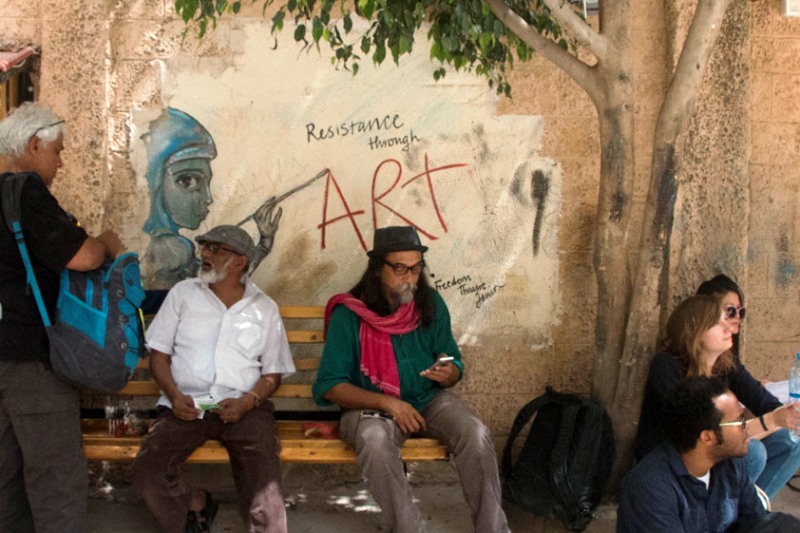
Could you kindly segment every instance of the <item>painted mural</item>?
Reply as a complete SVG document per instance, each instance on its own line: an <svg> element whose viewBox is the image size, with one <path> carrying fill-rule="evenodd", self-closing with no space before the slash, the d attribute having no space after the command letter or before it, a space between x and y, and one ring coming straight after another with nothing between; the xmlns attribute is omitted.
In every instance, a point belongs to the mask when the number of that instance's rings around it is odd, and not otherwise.
<svg viewBox="0 0 800 533"><path fill-rule="evenodd" d="M144 252L146 285L165 288L197 271L193 237L215 225L240 223L264 247L250 277L281 304L323 304L331 294L348 289L361 275L376 227L401 224L415 225L429 250L425 257L431 281L447 300L462 344L481 343L481 333L489 328L500 335L524 323L532 349L551 343L549 329L558 316L556 230L560 201L561 168L554 162L536 155L545 126L537 116L496 116L496 95L471 74L448 73L443 81L433 82L432 65L424 49L399 64L362 68L357 76L332 68L324 52L299 53L288 28L279 37L276 49L267 49L269 30L259 21L243 22L231 35L233 54L216 58L197 58L183 51L162 63L161 106L133 111L132 159L149 202L143 209L141 248Z"/></svg>

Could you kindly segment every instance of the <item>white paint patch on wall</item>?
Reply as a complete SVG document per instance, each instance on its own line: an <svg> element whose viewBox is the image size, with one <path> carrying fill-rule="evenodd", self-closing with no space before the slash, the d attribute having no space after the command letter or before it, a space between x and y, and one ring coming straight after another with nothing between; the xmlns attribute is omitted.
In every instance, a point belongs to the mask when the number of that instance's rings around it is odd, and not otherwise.
<svg viewBox="0 0 800 533"><path fill-rule="evenodd" d="M396 66L390 62L375 68L365 61L357 77L331 67L328 53L301 52L292 39L292 27L285 28L274 51L267 26L243 21L231 39L240 44L241 53L228 59L200 59L180 54L164 62L163 105L179 109L198 119L213 137L219 154L211 163L213 205L197 232L180 231L189 238L218 224L235 224L251 214L268 198L289 191L326 167L331 171L323 178L280 203L284 212L273 250L253 276L255 282L269 293L276 290L298 295L292 303L324 303L333 293L345 291L356 282L363 270L375 227L412 223L430 249L426 256L431 280L451 307L454 328L463 343L481 345L484 337L519 327L534 333L533 345L548 345L550 327L557 318L558 301L556 229L561 199L561 167L537 154L545 127L541 116L496 116L496 96L481 77L449 72L442 82L433 81L425 28L417 36L417 51ZM154 109L135 113L133 158L142 161L143 144L137 141L154 115ZM256 228L250 223L244 226L257 239ZM144 199L148 194L138 166Z"/></svg>

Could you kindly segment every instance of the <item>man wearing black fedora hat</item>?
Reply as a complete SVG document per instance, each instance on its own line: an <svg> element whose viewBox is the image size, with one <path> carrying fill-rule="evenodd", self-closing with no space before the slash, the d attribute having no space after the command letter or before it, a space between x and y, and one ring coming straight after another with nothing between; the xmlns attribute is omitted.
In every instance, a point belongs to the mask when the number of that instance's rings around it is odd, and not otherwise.
<svg viewBox="0 0 800 533"><path fill-rule="evenodd" d="M460 476L463 493L471 510L475 531L483 533L502 533L509 530L501 504L501 493L495 452L489 430L457 395L448 390L460 381L464 370L460 352L452 334L449 312L441 296L430 287L423 272L426 247L421 244L415 228L408 225L376 229L367 267L361 279L349 292L334 296L327 304L325 315L326 342L313 390L315 401L321 405L338 404L343 410L340 425L341 438L355 447L358 464L374 498L381 508L392 532L417 533L425 530L420 512L414 503L400 457L400 449L405 439L414 434L436 438L445 443L453 456Z"/></svg>

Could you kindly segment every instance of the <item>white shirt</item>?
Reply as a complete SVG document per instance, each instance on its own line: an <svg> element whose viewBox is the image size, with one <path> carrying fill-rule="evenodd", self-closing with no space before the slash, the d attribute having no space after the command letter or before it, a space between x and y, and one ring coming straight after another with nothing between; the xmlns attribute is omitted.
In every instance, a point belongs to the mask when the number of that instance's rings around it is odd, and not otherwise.
<svg viewBox="0 0 800 533"><path fill-rule="evenodd" d="M181 392L192 396L195 400L211 398L217 402L229 398L237 398L250 391L263 374L280 373L284 377L296 372L277 304L244 276L245 290L242 299L228 309L206 284L196 278L181 281L170 290L155 318L147 329L146 344L148 348L170 355L172 376ZM171 402L163 394L157 404L171 407Z"/></svg>

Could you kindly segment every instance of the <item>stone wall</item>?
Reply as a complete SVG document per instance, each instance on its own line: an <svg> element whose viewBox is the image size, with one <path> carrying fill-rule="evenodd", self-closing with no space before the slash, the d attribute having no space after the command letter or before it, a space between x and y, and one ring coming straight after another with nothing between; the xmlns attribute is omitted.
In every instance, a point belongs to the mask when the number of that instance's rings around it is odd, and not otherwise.
<svg viewBox="0 0 800 533"><path fill-rule="evenodd" d="M800 308L796 251L798 174L800 170L800 69L800 20L779 17L777 1L753 2L735 0L698 103L698 112L683 140L687 156L679 175L680 187L671 260L671 303L690 293L699 281L723 270L741 280L750 314L745 328L745 361L757 377L783 379L792 353L800 347L791 319ZM69 0L6 0L0 11L0 35L40 44L38 99L49 103L70 125L64 164L54 188L66 209L79 214L90 232L110 226L141 249L146 189L132 159L136 136L141 134L141 116L169 104L168 75L177 58L212 79L220 78L248 46L247 30L261 15L255 7L233 20L223 19L201 44L191 35L182 40L183 23L175 15L171 0L76 2ZM513 76L514 98L496 101L497 116L510 122L526 116L542 121L541 136L514 142L528 143L538 165L551 164L559 185L557 209L547 222L557 229L545 243L557 273L554 281L542 280L528 266L511 269L519 284L535 287L519 296L521 318L508 308L507 328L492 324L472 338L466 324L469 314L458 310L456 328L470 369L461 389L500 437L505 434L517 409L549 384L557 388L589 392L596 306L596 284L592 269L593 229L599 178L599 143L596 112L589 98L563 72L539 57L526 64L517 64ZM667 12L661 3L637 3L633 37L638 44L635 57L637 190L633 200L635 212L641 214L649 178L652 134L672 63L686 27L680 9ZM323 292L345 289L351 277L326 267L316 273L331 282ZM291 257L281 251L270 268L274 271L292 269ZM294 241L292 250L310 250L307 239ZM267 280L262 285L282 297L287 296ZM324 303L324 295L315 293L308 303ZM386 76L397 67L382 65ZM634 240L641 228L629 228ZM265 42L265 62L272 52ZM496 214L485 212L487 222ZM278 75L269 83L282 83Z"/></svg>

